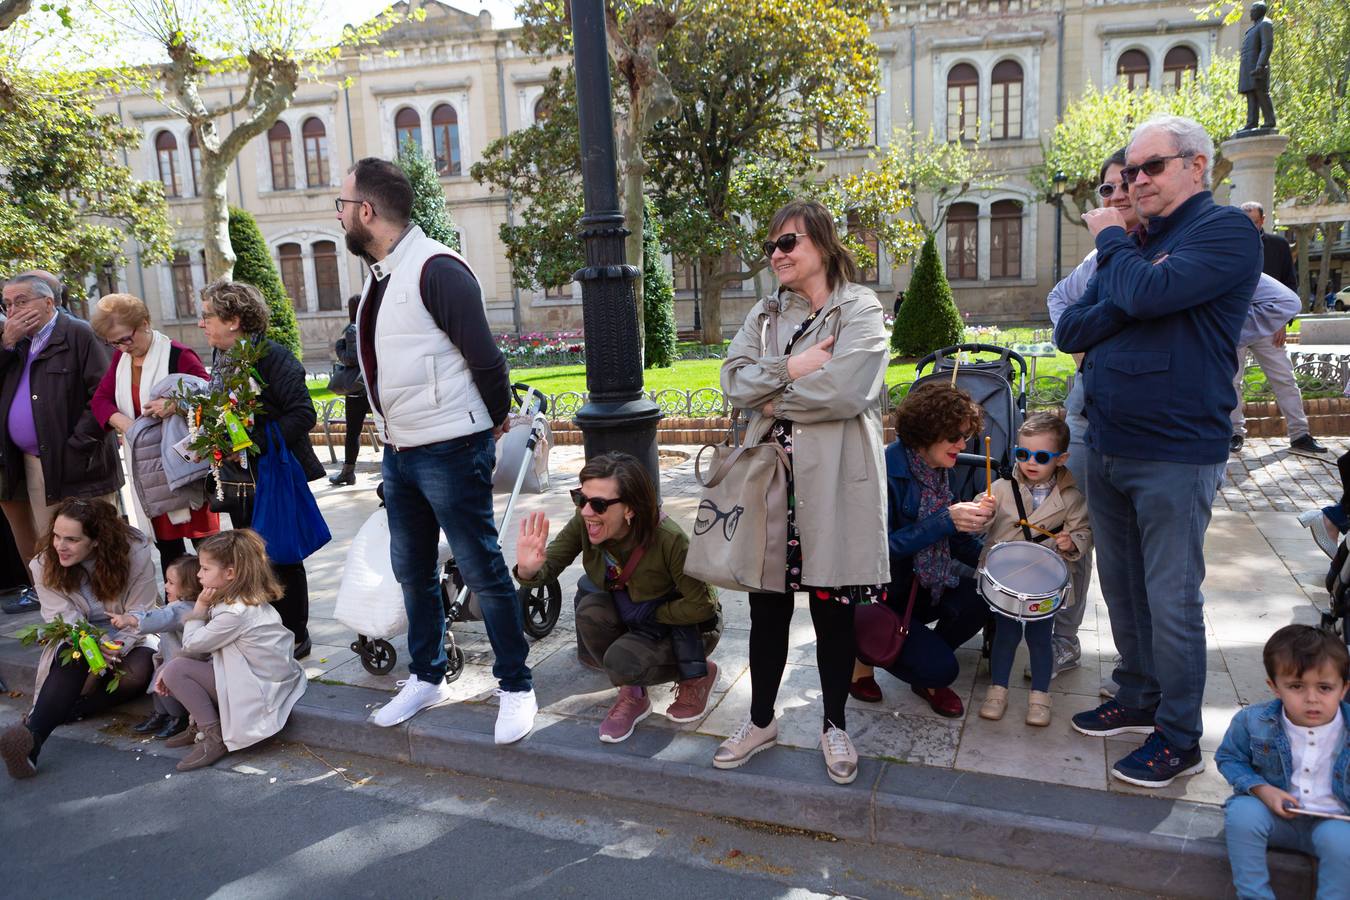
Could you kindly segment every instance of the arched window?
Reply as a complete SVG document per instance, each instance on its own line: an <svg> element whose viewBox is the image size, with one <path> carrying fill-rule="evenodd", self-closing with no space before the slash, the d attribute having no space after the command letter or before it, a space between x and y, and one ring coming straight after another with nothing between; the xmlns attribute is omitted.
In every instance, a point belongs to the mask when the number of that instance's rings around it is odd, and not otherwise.
<svg viewBox="0 0 1350 900"><path fill-rule="evenodd" d="M189 131L188 143L194 194L198 196L202 195L202 156L200 144L195 127Z"/></svg>
<svg viewBox="0 0 1350 900"><path fill-rule="evenodd" d="M535 123L542 123L548 119L551 109L551 105L546 95L540 95L536 100L533 107L533 115Z"/></svg>
<svg viewBox="0 0 1350 900"><path fill-rule="evenodd" d="M303 251L299 243L286 243L278 247L279 268L284 287L291 300L294 307L298 310L306 308Z"/></svg>
<svg viewBox="0 0 1350 900"><path fill-rule="evenodd" d="M320 311L336 311L343 309L336 245L333 241L318 241L312 245L318 305Z"/></svg>
<svg viewBox="0 0 1350 900"><path fill-rule="evenodd" d="M978 136L976 132L976 122L978 115L979 76L974 66L962 62L951 69L947 78L947 137L949 141L976 140Z"/></svg>
<svg viewBox="0 0 1350 900"><path fill-rule="evenodd" d="M1022 204L1014 200L1003 200L992 203L990 210L990 279L1015 279L1021 277L1022 225Z"/></svg>
<svg viewBox="0 0 1350 900"><path fill-rule="evenodd" d="M1014 60L1003 60L995 66L992 73L991 112L991 137L995 140L1014 140L1023 137L1023 87L1024 77L1022 67Z"/></svg>
<svg viewBox="0 0 1350 900"><path fill-rule="evenodd" d="M172 284L175 308L175 314L178 319L192 319L196 317L192 270L190 256L186 250L177 250L174 255L171 265Z"/></svg>
<svg viewBox="0 0 1350 900"><path fill-rule="evenodd" d="M433 146L437 172L442 175L461 175L458 120L456 110L449 104L440 104L433 110L431 120L433 135Z"/></svg>
<svg viewBox="0 0 1350 900"><path fill-rule="evenodd" d="M397 150L400 155L404 152L405 146L410 142L420 150L422 146L422 140L420 118L415 110L406 107L398 111L395 117L395 125Z"/></svg>
<svg viewBox="0 0 1350 900"><path fill-rule="evenodd" d="M156 134L155 145L159 174L166 197L175 198L182 196L181 184L177 167L177 142L173 134L166 129Z"/></svg>
<svg viewBox="0 0 1350 900"><path fill-rule="evenodd" d="M329 179L329 162L325 128L319 117L310 117L302 124L302 135L306 165L307 187L311 188L326 185Z"/></svg>
<svg viewBox="0 0 1350 900"><path fill-rule="evenodd" d="M1195 77L1198 70L1198 60L1195 52L1189 46L1179 45L1170 49L1164 57L1164 71L1163 84L1164 90L1180 91L1187 78Z"/></svg>
<svg viewBox="0 0 1350 900"><path fill-rule="evenodd" d="M978 276L978 208L975 203L956 203L951 206L946 223L947 247L947 274L950 280L976 280Z"/></svg>
<svg viewBox="0 0 1350 900"><path fill-rule="evenodd" d="M1141 90L1149 87L1150 71L1150 65L1148 57L1142 50L1132 49L1122 53L1118 60L1117 67L1118 82L1126 86L1128 90Z"/></svg>
<svg viewBox="0 0 1350 900"><path fill-rule="evenodd" d="M278 120L268 131L268 138L272 177L272 190L289 190L295 188L295 177L291 133L287 123Z"/></svg>

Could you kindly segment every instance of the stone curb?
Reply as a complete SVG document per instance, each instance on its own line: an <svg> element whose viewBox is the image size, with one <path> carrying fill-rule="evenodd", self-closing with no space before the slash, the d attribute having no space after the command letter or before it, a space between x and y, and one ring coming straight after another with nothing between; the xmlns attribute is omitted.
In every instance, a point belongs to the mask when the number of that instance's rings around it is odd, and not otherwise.
<svg viewBox="0 0 1350 900"><path fill-rule="evenodd" d="M280 735L284 740L491 779L662 806L700 814L746 819L831 835L1160 894L1205 898L1233 896L1222 835L1222 811L1211 806L863 758L857 781L847 786L832 785L824 778L818 753L781 746L732 772L717 771L708 763L719 740L708 735L659 727L642 729L618 746L598 743L594 723L541 713L529 739L508 747L497 747L491 739L496 710L488 704L462 703L425 712L401 726L382 730L365 722L371 707L390 699L388 692L312 682ZM1270 856L1273 886L1280 896L1312 896L1312 868L1302 856L1276 852ZM31 686L36 670L37 652L6 639L0 642L0 675L12 689ZM149 699L126 706L126 712L149 712Z"/></svg>

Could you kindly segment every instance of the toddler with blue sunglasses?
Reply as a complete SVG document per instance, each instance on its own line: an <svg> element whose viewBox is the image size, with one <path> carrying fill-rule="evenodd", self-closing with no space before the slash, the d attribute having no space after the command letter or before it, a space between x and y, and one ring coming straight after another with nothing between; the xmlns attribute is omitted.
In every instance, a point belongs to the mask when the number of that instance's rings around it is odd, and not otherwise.
<svg viewBox="0 0 1350 900"><path fill-rule="evenodd" d="M1066 466L1070 436L1067 424L1054 413L1042 412L1029 416L1019 430L1013 455L1016 462L1013 479L996 481L991 488L997 506L984 543L984 553L1001 542L1026 539L1028 532L1033 540L1053 545L1066 561L1077 560L1092 546L1086 500ZM1053 673L1053 616L1025 623L994 609L996 622L991 655L991 685L979 712L981 719L1000 720L1006 711L1009 678L1018 644L1025 638L1029 652L1033 687L1028 700L1027 724L1042 727L1050 724L1051 700L1048 690ZM1082 601L1070 594L1065 601L1070 604ZM1013 495L1015 490L1021 495L1021 505Z"/></svg>

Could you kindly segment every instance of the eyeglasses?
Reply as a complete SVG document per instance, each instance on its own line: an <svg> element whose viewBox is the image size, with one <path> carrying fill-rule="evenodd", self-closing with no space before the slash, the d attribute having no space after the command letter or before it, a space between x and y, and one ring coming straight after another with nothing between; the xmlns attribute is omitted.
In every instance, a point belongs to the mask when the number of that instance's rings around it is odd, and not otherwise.
<svg viewBox="0 0 1350 900"><path fill-rule="evenodd" d="M1133 184L1141 171L1152 178L1161 174L1165 169L1170 161L1176 159L1188 159L1194 157L1195 153L1182 153L1150 159L1138 165L1127 166L1122 169L1121 174L1124 184L1129 185Z"/></svg>
<svg viewBox="0 0 1350 900"><path fill-rule="evenodd" d="M105 345L111 348L119 349L132 346L136 337L140 329L138 328L129 335L120 338L104 341Z"/></svg>
<svg viewBox="0 0 1350 900"><path fill-rule="evenodd" d="M620 498L587 497L580 489L571 489L570 494L571 498L578 509L583 509L588 505L598 515L602 515L613 505L623 502Z"/></svg>
<svg viewBox="0 0 1350 900"><path fill-rule="evenodd" d="M806 233L784 233L775 240L768 240L763 242L762 249L766 257L772 257L775 250L790 254L797 246L799 238L804 238L810 236Z"/></svg>
<svg viewBox="0 0 1350 900"><path fill-rule="evenodd" d="M356 203L360 204L365 203L369 203L369 201L360 199L351 199L339 197L335 199L335 206L336 210L340 215L343 211L345 203ZM372 212L374 212L373 204L371 204Z"/></svg>
<svg viewBox="0 0 1350 900"><path fill-rule="evenodd" d="M1109 199L1118 191L1122 193L1128 193L1129 186L1126 184L1101 183L1096 190L1100 198L1105 199Z"/></svg>
<svg viewBox="0 0 1350 900"><path fill-rule="evenodd" d="M1041 450L1032 451L1019 446L1014 448L1014 457L1017 462L1027 462L1033 460L1039 465L1045 465L1049 463L1058 456L1062 455L1062 451L1056 452Z"/></svg>

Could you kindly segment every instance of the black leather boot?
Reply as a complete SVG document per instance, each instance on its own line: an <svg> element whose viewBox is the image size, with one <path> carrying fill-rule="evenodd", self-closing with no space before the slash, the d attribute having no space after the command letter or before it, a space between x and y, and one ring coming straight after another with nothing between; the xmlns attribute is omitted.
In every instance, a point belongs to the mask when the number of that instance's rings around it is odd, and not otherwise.
<svg viewBox="0 0 1350 900"><path fill-rule="evenodd" d="M186 714L180 716L165 715L165 722L153 736L157 739L167 739L179 734L187 728L189 720L189 716Z"/></svg>
<svg viewBox="0 0 1350 900"><path fill-rule="evenodd" d="M344 465L339 472L329 477L329 483L335 486L348 485L354 485L356 482L354 466L350 466Z"/></svg>
<svg viewBox="0 0 1350 900"><path fill-rule="evenodd" d="M134 726L132 730L136 733L141 734L146 734L156 732L163 728L170 722L173 717L167 713L160 713L156 712L140 723Z"/></svg>

